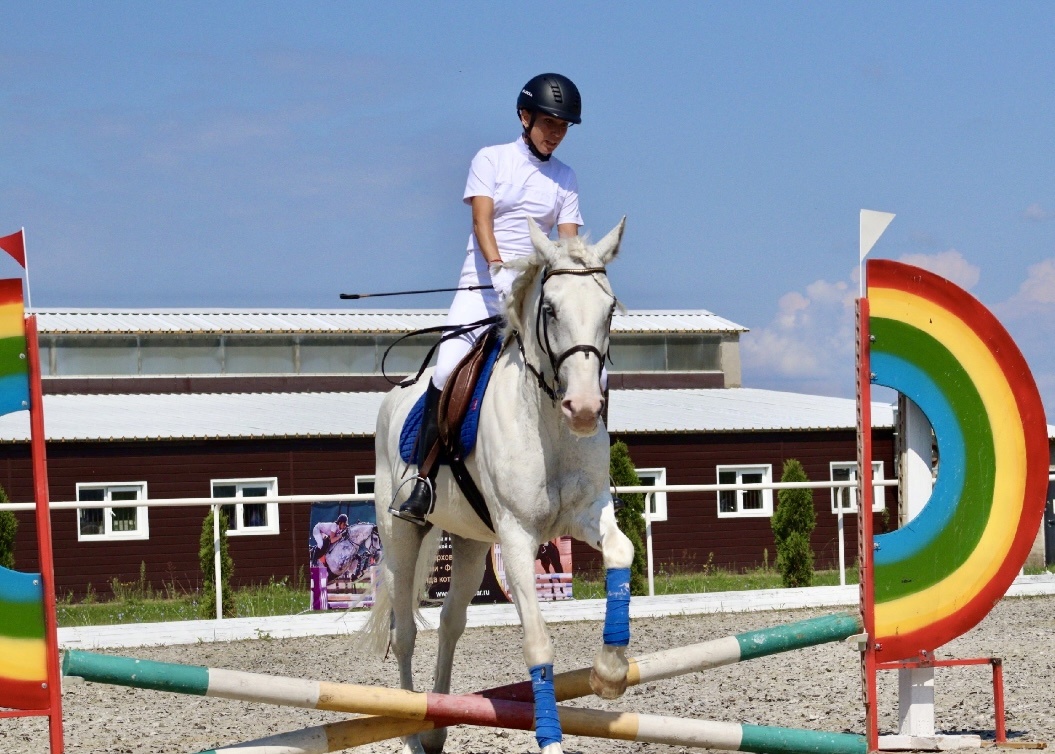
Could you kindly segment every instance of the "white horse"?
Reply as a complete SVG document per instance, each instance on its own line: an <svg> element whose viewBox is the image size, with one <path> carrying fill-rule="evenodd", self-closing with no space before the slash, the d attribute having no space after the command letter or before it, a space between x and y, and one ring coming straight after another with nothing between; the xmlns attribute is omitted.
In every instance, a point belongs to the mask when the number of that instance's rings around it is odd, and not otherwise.
<svg viewBox="0 0 1055 754"><path fill-rule="evenodd" d="M446 465L436 479L436 504L424 528L389 514L394 495L405 497L412 485L402 485L408 471L399 454L399 435L405 419L429 381L428 371L415 386L391 391L380 408L376 432L376 511L383 546L382 585L368 628L377 648L390 642L398 663L402 689L413 689L411 663L417 628L415 622L419 591L436 555L434 546L423 546L429 529L448 531L452 542L451 583L442 610L433 691L449 694L454 649L465 627L467 606L480 585L490 544L501 542L507 580L524 629L523 651L535 691L536 735L544 754L562 752L552 681L553 646L536 597L534 561L540 543L569 534L600 550L608 573L609 596L604 641L594 663L590 686L604 698L617 698L626 688L630 566L634 546L617 527L609 484L609 436L600 417L604 401L600 376L609 345L611 318L618 305L604 268L617 255L626 219L594 246L574 237L553 242L529 219L535 254L511 264L522 271L505 306L504 345L482 402L478 441L466 463L488 507L495 531L491 531L469 505ZM441 752L446 734L443 729L404 738L404 754Z"/></svg>

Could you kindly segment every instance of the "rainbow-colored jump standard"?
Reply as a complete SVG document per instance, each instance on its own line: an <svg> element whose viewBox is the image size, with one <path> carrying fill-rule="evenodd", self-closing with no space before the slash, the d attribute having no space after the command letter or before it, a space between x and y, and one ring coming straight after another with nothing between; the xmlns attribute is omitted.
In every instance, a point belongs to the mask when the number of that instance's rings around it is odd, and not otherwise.
<svg viewBox="0 0 1055 754"><path fill-rule="evenodd" d="M44 605L40 575L15 572L0 566L0 707L28 710L47 708L49 701L45 631Z"/></svg>
<svg viewBox="0 0 1055 754"><path fill-rule="evenodd" d="M883 662L914 657L943 645L976 625L1005 593L1025 561L1039 526L1045 502L1048 472L1047 428L1041 399L1026 362L1007 332L986 308L959 287L923 269L887 260L874 260L867 263L871 369L875 383L896 389L917 404L934 427L940 459L939 471L931 497L919 515L899 530L875 537L874 568L876 657Z"/></svg>
<svg viewBox="0 0 1055 754"><path fill-rule="evenodd" d="M0 283L0 415L27 409L29 405L29 371L27 357L27 345L24 320L24 311L21 279L2 279Z"/></svg>

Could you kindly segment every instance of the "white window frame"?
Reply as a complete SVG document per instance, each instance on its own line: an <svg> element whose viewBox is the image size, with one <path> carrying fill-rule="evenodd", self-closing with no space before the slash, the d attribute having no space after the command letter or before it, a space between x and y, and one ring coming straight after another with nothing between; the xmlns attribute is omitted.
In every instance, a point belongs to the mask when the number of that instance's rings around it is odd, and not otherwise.
<svg viewBox="0 0 1055 754"><path fill-rule="evenodd" d="M243 490L248 487L267 486L267 496L277 496L277 477L258 478L214 479L210 480L210 497L220 502L221 506L233 505L235 509L234 519L229 521L230 527L226 532L228 536L252 536L275 535L280 533L279 509L278 503L272 502L265 504L267 522L262 526L242 527L244 505L243 500L253 501L253 496L247 497L243 496ZM235 497L216 497L214 489L218 486L236 486Z"/></svg>
<svg viewBox="0 0 1055 754"><path fill-rule="evenodd" d="M848 488L831 488L831 512L837 515L839 511L838 502L839 497L845 493L846 503L842 508L843 514L856 514L858 510L857 493L857 487ZM850 480L857 480L857 462L839 462L831 461L830 466L829 477L831 481L835 481L835 469L848 469ZM874 487L873 498L873 512L882 512L885 508L885 486ZM873 481L884 481L884 461L873 461Z"/></svg>
<svg viewBox="0 0 1055 754"><path fill-rule="evenodd" d="M646 511L650 520L654 522L667 520L667 493L663 491L646 493L645 498ZM640 468L635 470L643 485L648 484L654 486L663 486L667 485L666 476L666 468Z"/></svg>
<svg viewBox="0 0 1055 754"><path fill-rule="evenodd" d="M375 475L357 475L354 477L355 491L356 494L371 494L373 491L373 486L376 480ZM368 491L361 490L360 488L361 484L367 484L367 483L371 485L372 489Z"/></svg>
<svg viewBox="0 0 1055 754"><path fill-rule="evenodd" d="M758 509L743 509L744 496L749 493L743 490L737 490L725 493L721 492L716 493L716 503L718 518L733 518L766 517L773 516L773 489L758 490L761 497L762 506ZM723 472L734 472L736 476L735 484L743 484L743 475L748 474L762 474L761 483L772 483L772 464L737 464L735 465L718 465L716 478L720 481ZM722 494L735 494L736 511L722 511Z"/></svg>
<svg viewBox="0 0 1055 754"><path fill-rule="evenodd" d="M147 506L113 505L113 502L127 502L111 500L113 493L135 491L137 501L148 500L147 481L132 482L76 483L76 496L79 502L82 490L104 490L103 505L86 505L76 510L78 542L142 540L149 539L149 515ZM83 510L95 510L102 509L104 530L102 534L83 534L81 530L81 515ZM113 531L114 508L134 508L136 512L136 529L132 531Z"/></svg>

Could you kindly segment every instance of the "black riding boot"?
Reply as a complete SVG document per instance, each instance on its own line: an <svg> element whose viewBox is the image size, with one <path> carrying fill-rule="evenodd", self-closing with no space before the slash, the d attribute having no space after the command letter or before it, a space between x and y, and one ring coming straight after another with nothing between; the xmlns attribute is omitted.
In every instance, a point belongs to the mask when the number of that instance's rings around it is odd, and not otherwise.
<svg viewBox="0 0 1055 754"><path fill-rule="evenodd" d="M431 511L434 500L434 484L439 464L433 449L438 441L438 408L441 392L430 380L426 393L424 412L418 438L415 446L418 469L418 476L408 499L397 509L393 506L388 509L395 516L419 525L426 524L425 516Z"/></svg>

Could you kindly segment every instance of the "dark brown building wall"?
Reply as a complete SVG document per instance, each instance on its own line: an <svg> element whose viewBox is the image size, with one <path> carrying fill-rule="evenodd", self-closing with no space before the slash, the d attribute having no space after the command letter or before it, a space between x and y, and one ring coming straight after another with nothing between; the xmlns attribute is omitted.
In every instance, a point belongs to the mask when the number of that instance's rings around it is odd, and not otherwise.
<svg viewBox="0 0 1055 754"><path fill-rule="evenodd" d="M280 495L326 495L352 492L356 475L374 474L373 439L107 443L52 443L47 448L51 500L75 500L77 482L146 482L150 498L209 497L211 479L277 477ZM155 589L170 583L189 588L199 585L198 544L205 506L149 509L149 540L77 542L76 511L56 511L52 516L58 594L82 596L88 587L105 594L113 578L126 582L138 579L142 562ZM623 435L636 467L665 467L669 484L714 484L717 464L772 464L774 479L779 479L784 460L797 457L812 480L828 480L830 461L854 461L856 453L855 433L851 431L709 435ZM716 493L668 494L668 521L653 524L655 568L691 568L710 563L723 567L747 568L776 560L769 517L718 519ZM295 578L306 568L310 509L307 504L281 504L279 535L230 536L230 549L236 565L235 585L266 583L271 578ZM33 499L28 445L0 445L0 482L15 502ZM812 540L819 568L837 565L838 532L828 489L815 491L817 523ZM22 571L37 570L35 528L31 513L20 513L15 565ZM592 572L601 566L597 552L576 541L573 550L575 571ZM885 476L893 477L893 440L888 430L876 434L875 458L885 462ZM856 559L856 520L852 515L844 519L848 565ZM896 493L888 488L887 506L896 521ZM884 518L875 516L877 531L883 531Z"/></svg>
<svg viewBox="0 0 1055 754"><path fill-rule="evenodd" d="M625 435L612 438L626 442L634 465L639 468L666 468L667 484L701 485L717 483L717 465L772 464L773 481L780 481L784 460L798 459L813 482L830 480L830 462L852 462L856 460L856 432L839 432L802 432L677 435ZM717 567L742 569L760 566L767 559L772 567L776 556L770 517L718 518L717 493L668 493L666 521L652 523L654 568L696 569L709 563ZM838 567L838 520L832 509L830 490L814 490L817 524L811 538L818 568ZM874 434L874 460L883 461L885 478L894 477L894 447L892 430L880 430ZM597 573L602 567L599 552L576 540L573 546L573 564L577 573ZM847 566L856 563L856 515L844 516L844 537ZM885 530L886 520L896 521L896 490L888 488L885 496L889 518L877 513L874 518L877 533Z"/></svg>
<svg viewBox="0 0 1055 754"><path fill-rule="evenodd" d="M75 500L77 482L146 482L150 498L209 497L213 479L278 477L278 495L349 493L354 489L355 475L374 474L373 439L347 440L300 440L253 442L70 443L48 445L49 495L55 501ZM198 547L202 521L208 510L204 506L149 509L149 540L77 542L76 510L54 511L52 518L57 593L82 596L90 584L96 592L108 593L111 580L131 581L139 578L140 564L145 562L147 575L155 589L170 583L189 588L199 584ZM310 506L306 504L280 504L280 533L229 537L230 552L235 561L235 585L266 583L270 578L297 577L307 566ZM13 501L32 500L30 460L28 446L0 446L0 481ZM20 523L16 544L16 565L19 570L36 571L36 533L32 513L18 513Z"/></svg>

